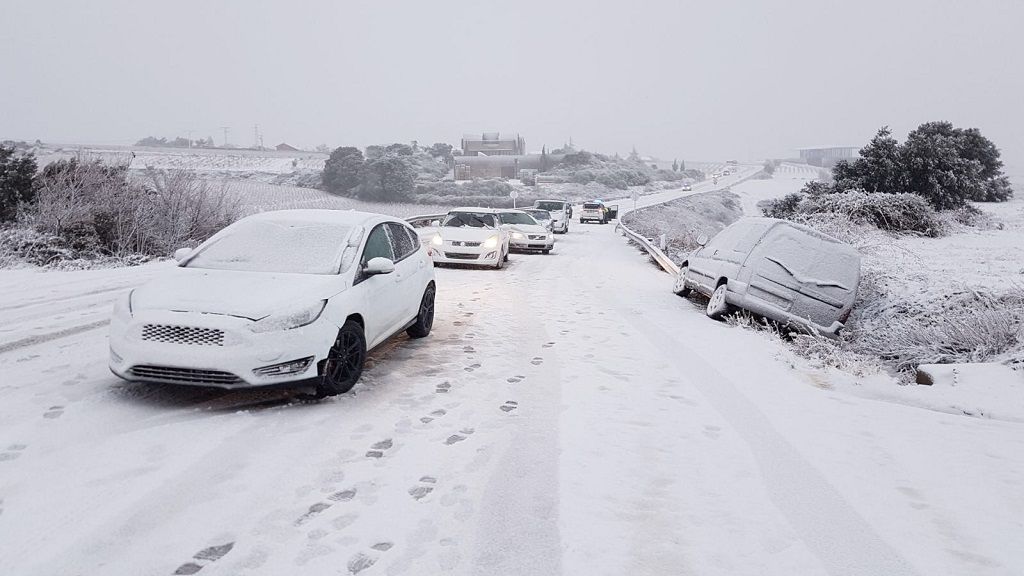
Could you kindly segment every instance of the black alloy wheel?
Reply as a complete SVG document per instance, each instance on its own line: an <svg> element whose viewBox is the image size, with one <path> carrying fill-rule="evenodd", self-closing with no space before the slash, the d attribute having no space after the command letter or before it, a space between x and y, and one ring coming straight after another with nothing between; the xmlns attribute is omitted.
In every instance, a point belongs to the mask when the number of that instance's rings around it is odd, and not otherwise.
<svg viewBox="0 0 1024 576"><path fill-rule="evenodd" d="M407 329L407 334L412 338L422 338L428 336L431 330L434 317L435 303L434 305L436 289L432 282L426 289L423 295L415 323Z"/></svg>
<svg viewBox="0 0 1024 576"><path fill-rule="evenodd" d="M343 394L351 390L361 376L366 357L366 342L362 327L356 322L349 320L342 327L323 364L321 376L317 386L317 395L321 397Z"/></svg>

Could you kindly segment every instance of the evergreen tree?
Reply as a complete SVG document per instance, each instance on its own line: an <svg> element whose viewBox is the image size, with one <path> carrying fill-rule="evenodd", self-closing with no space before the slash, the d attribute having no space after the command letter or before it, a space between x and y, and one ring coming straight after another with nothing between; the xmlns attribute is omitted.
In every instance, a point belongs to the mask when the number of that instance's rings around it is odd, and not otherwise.
<svg viewBox="0 0 1024 576"><path fill-rule="evenodd" d="M361 183L364 164L364 158L362 152L356 147L339 147L334 150L326 162L321 177L323 188L330 193L351 196L355 195L355 188Z"/></svg>
<svg viewBox="0 0 1024 576"><path fill-rule="evenodd" d="M36 173L37 165L34 154L16 155L14 147L0 146L0 222L13 220L16 216L19 203L30 203L34 200L35 192L34 178Z"/></svg>

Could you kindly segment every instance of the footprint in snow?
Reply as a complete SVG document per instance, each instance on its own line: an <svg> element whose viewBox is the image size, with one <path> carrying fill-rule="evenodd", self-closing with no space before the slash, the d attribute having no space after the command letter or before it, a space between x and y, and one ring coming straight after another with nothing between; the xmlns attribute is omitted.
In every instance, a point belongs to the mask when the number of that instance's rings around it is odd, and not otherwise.
<svg viewBox="0 0 1024 576"><path fill-rule="evenodd" d="M300 526L325 510L331 507L331 503L319 502L310 506L307 512L300 516L294 523L296 526Z"/></svg>
<svg viewBox="0 0 1024 576"><path fill-rule="evenodd" d="M440 417L446 414L446 411L443 409L438 409L431 412L429 416L420 417L420 421L425 424L432 422L436 418Z"/></svg>
<svg viewBox="0 0 1024 576"><path fill-rule="evenodd" d="M513 377L507 378L507 382L512 383L517 383L519 382L523 379L517 376Z"/></svg>
<svg viewBox="0 0 1024 576"><path fill-rule="evenodd" d="M709 425L704 425L704 435L708 437L713 439L717 439L721 434L721 428L717 426Z"/></svg>
<svg viewBox="0 0 1024 576"><path fill-rule="evenodd" d="M196 553L192 558L197 562L188 562L181 565L175 570L174 575L189 575L197 573L203 568L205 564L215 562L230 552L234 545L234 541L221 545L208 547Z"/></svg>
<svg viewBox="0 0 1024 576"><path fill-rule="evenodd" d="M357 574L373 566L376 562L376 558L373 558L361 552L354 555L348 562L347 567L350 574Z"/></svg>
<svg viewBox="0 0 1024 576"><path fill-rule="evenodd" d="M544 344L541 346L544 348L550 348L554 346L555 344L555 342L548 342Z"/></svg>
<svg viewBox="0 0 1024 576"><path fill-rule="evenodd" d="M327 499L337 502L344 502L351 501L355 496L357 492L355 488L332 493Z"/></svg>
<svg viewBox="0 0 1024 576"><path fill-rule="evenodd" d="M539 357L535 357L531 360L531 364L535 365L539 365L543 363L543 358Z"/></svg>
<svg viewBox="0 0 1024 576"><path fill-rule="evenodd" d="M475 348L472 346L465 346L463 349L464 353L471 354L475 352Z"/></svg>
<svg viewBox="0 0 1024 576"><path fill-rule="evenodd" d="M0 453L0 461L6 461L13 460L19 457L23 451L27 448L27 444L22 444L12 444L7 447L6 451Z"/></svg>
<svg viewBox="0 0 1024 576"><path fill-rule="evenodd" d="M424 498L432 492L434 491L434 484L436 484L436 478L429 476L424 476L420 478L420 484L414 486L407 491L413 499L418 501Z"/></svg>
<svg viewBox="0 0 1024 576"><path fill-rule="evenodd" d="M449 382L445 381L445 382L438 384L435 391L437 393L447 393L450 391L451 385Z"/></svg>
<svg viewBox="0 0 1024 576"><path fill-rule="evenodd" d="M510 400L501 405L500 408L501 410L507 412L512 412L518 408L518 402Z"/></svg>
<svg viewBox="0 0 1024 576"><path fill-rule="evenodd" d="M392 439L388 438L372 445L370 450L366 452L366 457L377 458L383 457L385 451L391 448L393 445Z"/></svg>
<svg viewBox="0 0 1024 576"><path fill-rule="evenodd" d="M43 414L43 417L49 419L54 419L58 418L63 415L64 407L62 406L51 406L48 411Z"/></svg>
<svg viewBox="0 0 1024 576"><path fill-rule="evenodd" d="M452 445L465 440L467 436L473 434L475 430L472 428L465 428L461 430L459 434L454 434L448 437L445 441L445 445Z"/></svg>
<svg viewBox="0 0 1024 576"><path fill-rule="evenodd" d="M480 368L482 364L476 363L473 364L468 366L463 369L468 372L472 372L476 369Z"/></svg>

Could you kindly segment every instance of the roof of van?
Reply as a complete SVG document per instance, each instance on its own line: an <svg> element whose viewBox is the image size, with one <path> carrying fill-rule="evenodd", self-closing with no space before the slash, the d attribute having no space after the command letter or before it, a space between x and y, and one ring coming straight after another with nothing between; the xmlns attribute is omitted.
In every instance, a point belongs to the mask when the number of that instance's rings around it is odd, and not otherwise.
<svg viewBox="0 0 1024 576"><path fill-rule="evenodd" d="M805 225L795 222L783 219L763 217L744 217L733 224L748 222L752 224L757 222L766 223L770 223L773 227L779 225L789 226L807 234L826 241L842 244L848 244L829 235L811 228Z"/></svg>

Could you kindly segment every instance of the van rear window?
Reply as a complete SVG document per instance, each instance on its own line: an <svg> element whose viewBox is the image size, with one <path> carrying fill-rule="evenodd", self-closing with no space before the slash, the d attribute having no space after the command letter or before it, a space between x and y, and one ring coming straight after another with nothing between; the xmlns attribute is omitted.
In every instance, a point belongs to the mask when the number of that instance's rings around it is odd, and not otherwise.
<svg viewBox="0 0 1024 576"><path fill-rule="evenodd" d="M592 203L585 203L587 204L583 204L583 208L586 209L600 209L601 205L600 204Z"/></svg>

